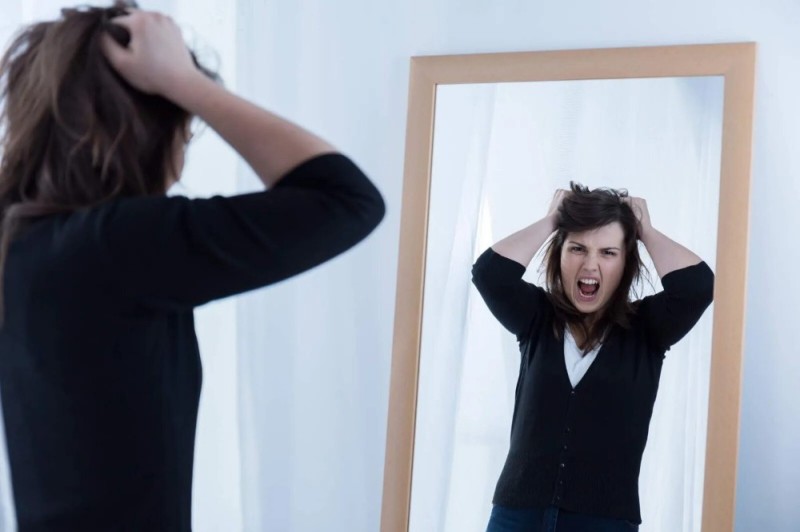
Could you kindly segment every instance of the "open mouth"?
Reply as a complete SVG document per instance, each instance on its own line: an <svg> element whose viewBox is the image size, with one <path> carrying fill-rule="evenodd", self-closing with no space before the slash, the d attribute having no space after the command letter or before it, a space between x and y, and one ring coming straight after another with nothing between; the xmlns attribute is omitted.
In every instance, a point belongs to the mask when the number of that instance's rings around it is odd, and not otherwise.
<svg viewBox="0 0 800 532"><path fill-rule="evenodd" d="M598 280L585 278L577 280L579 300L586 302L594 301L598 296L600 284Z"/></svg>

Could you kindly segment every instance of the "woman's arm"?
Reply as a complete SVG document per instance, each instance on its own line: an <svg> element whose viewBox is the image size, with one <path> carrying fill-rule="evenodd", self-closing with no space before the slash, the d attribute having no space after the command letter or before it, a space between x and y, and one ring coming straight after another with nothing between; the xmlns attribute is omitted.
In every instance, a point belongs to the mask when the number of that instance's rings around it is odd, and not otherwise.
<svg viewBox="0 0 800 532"><path fill-rule="evenodd" d="M680 244L674 241L656 229L652 226L646 201L641 198L631 197L626 199L641 223L642 230L640 237L653 261L657 272L660 278L676 270L699 264L702 260L699 256Z"/></svg>
<svg viewBox="0 0 800 532"><path fill-rule="evenodd" d="M641 198L627 198L626 201L630 204L641 224L641 232L640 237L653 261L664 288L661 292L643 299L639 308L651 343L662 354L687 334L697 322L713 300L714 274L699 256L652 227L646 202Z"/></svg>
<svg viewBox="0 0 800 532"><path fill-rule="evenodd" d="M379 191L352 161L312 134L236 96L206 79L196 68L176 26L167 16L133 9L130 15L114 18L112 23L126 27L132 38L125 48L109 37L104 40L104 51L113 67L137 90L165 97L205 120L250 164L269 190L254 193L191 200L184 197L153 196L120 198L97 209L83 219L84 231L96 238L98 254L106 262L111 288L138 306L163 309L192 308L214 300L273 284L323 263L363 240L383 218L386 209Z"/></svg>
<svg viewBox="0 0 800 532"><path fill-rule="evenodd" d="M550 210L544 218L517 232L497 242L480 256L473 267L473 282L492 313L505 328L516 335L519 342L524 339L530 328L532 322L540 313L547 300L544 290L522 279L526 269L539 249L554 230L556 213L566 191L557 190L551 203Z"/></svg>
<svg viewBox="0 0 800 532"><path fill-rule="evenodd" d="M208 124L245 159L265 186L271 187L289 171L305 161L322 154L336 152L335 148L315 135L292 123L230 92L196 71L178 82L169 94L170 99L197 116Z"/></svg>
<svg viewBox="0 0 800 532"><path fill-rule="evenodd" d="M555 219L557 210L567 191L559 189L554 196L548 213L545 217L521 230L516 232L492 245L492 249L500 255L516 262L527 268L536 253L555 229Z"/></svg>
<svg viewBox="0 0 800 532"><path fill-rule="evenodd" d="M265 186L271 187L290 170L316 156L336 151L330 144L300 127L271 113L217 85L196 68L178 27L171 18L160 13L130 9L131 14L114 18L112 23L128 29L131 37L127 47L122 46L109 36L105 36L103 43L104 53L116 71L134 87L143 92L162 96L204 120L248 162Z"/></svg>

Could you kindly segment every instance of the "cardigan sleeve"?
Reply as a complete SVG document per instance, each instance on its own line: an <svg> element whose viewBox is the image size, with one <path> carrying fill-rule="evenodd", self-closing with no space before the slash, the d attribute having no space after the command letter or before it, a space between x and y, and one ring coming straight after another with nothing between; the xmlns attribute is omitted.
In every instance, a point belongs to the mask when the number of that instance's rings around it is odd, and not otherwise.
<svg viewBox="0 0 800 532"><path fill-rule="evenodd" d="M521 279L525 271L524 266L495 252L492 248L488 248L477 260L472 269L472 281L492 314L508 330L517 336L518 341L522 341L530 329L532 322L549 302L544 289Z"/></svg>
<svg viewBox="0 0 800 532"><path fill-rule="evenodd" d="M275 283L319 265L350 248L367 236L383 218L385 207L381 195L371 182L349 158L336 152L311 158L292 170L269 190L232 196L196 199L174 196L124 198L100 209L89 221L90 230L111 273L113 289L134 302L151 308L174 309L192 308L216 300Z"/></svg>
<svg viewBox="0 0 800 532"><path fill-rule="evenodd" d="M637 312L642 318L648 339L653 346L663 352L681 340L695 325L713 301L714 274L705 261L697 264L668 273L662 279L663 290L656 294L642 299Z"/></svg>

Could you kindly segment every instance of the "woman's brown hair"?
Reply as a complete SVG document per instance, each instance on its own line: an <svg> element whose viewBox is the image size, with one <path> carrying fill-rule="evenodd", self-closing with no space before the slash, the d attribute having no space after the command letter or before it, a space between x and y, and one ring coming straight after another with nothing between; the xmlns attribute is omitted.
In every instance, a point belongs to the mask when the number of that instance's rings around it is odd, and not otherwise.
<svg viewBox="0 0 800 532"><path fill-rule="evenodd" d="M601 343L610 326L616 324L624 328L629 327L631 314L636 311L630 298L631 287L647 272L639 255L638 242L641 226L635 214L625 199L628 195L627 191L604 188L591 190L587 187L571 182L569 191L563 199L556 216L556 231L545 249L546 284L549 297L555 309L554 332L560 340L565 326L579 330L584 340L580 347L585 354ZM560 265L562 249L568 234L592 230L617 221L622 226L624 235L623 239L624 269L619 285L607 304L592 323L587 323L586 316L573 305L565 292L562 282Z"/></svg>
<svg viewBox="0 0 800 532"><path fill-rule="evenodd" d="M124 47L131 40L127 29L112 23L115 17L127 14L126 8L136 8L135 2L116 1L112 7L84 7L63 9L58 20L35 23L24 28L12 41L0 62L0 284L11 240L26 225L42 217L91 207L119 197L165 194L169 177L178 177L174 167L175 150L181 135L186 135L192 117L188 112L164 98L138 91L121 78L107 61L101 49L101 38L106 31ZM196 67L216 81L217 75L200 66L192 53ZM3 303L0 291L0 320L2 324Z"/></svg>

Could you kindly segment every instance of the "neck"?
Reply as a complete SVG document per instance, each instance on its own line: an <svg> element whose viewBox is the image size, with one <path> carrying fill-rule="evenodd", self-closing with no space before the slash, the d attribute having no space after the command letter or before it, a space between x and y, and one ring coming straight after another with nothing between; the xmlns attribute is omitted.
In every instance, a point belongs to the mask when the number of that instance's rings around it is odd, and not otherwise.
<svg viewBox="0 0 800 532"><path fill-rule="evenodd" d="M583 320L583 325L585 329L571 325L569 327L571 333L575 341L579 348L583 349L587 339L586 335L584 333L584 329L588 334L596 324L600 317L599 313L596 312L591 314L586 315Z"/></svg>

